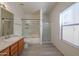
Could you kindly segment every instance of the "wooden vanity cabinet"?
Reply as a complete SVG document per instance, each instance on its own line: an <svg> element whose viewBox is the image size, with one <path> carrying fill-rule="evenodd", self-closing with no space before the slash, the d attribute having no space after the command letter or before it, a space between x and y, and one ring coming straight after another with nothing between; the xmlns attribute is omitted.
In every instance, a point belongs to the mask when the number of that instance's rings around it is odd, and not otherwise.
<svg viewBox="0 0 79 59"><path fill-rule="evenodd" d="M0 52L0 56L15 56L19 55L22 51L24 47L24 38L21 39L8 47L8 48L5 49ZM2 53L2 54L1 55L1 53Z"/></svg>
<svg viewBox="0 0 79 59"><path fill-rule="evenodd" d="M9 56L10 55L9 51L9 47L0 52L0 56Z"/></svg>

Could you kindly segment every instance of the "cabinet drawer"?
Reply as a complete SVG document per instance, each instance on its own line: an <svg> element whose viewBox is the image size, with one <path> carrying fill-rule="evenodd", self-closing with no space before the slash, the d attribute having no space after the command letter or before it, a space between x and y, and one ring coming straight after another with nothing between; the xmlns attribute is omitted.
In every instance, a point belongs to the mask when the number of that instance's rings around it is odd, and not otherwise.
<svg viewBox="0 0 79 59"><path fill-rule="evenodd" d="M24 44L24 40L22 38L19 42L19 44Z"/></svg>
<svg viewBox="0 0 79 59"><path fill-rule="evenodd" d="M10 55L9 52L9 48L6 48L6 49L0 52L0 56L9 56Z"/></svg>

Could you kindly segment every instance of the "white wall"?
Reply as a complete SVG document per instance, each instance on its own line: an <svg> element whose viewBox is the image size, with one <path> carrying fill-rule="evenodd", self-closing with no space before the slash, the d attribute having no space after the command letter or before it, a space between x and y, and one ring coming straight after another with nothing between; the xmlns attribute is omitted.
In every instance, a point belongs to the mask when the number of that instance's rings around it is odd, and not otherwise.
<svg viewBox="0 0 79 59"><path fill-rule="evenodd" d="M40 14L25 14L25 15L23 19L40 19Z"/></svg>
<svg viewBox="0 0 79 59"><path fill-rule="evenodd" d="M52 10L50 15L51 25L51 33L52 31L51 36L52 39L51 40L54 45L65 55L79 55L79 48L74 47L69 45L65 42L61 40L60 28L60 24L58 23L60 23L59 19L59 15L62 10L63 12L63 8L64 9L71 5L73 3L69 2L60 2L59 4L58 2Z"/></svg>
<svg viewBox="0 0 79 59"><path fill-rule="evenodd" d="M15 24L14 25L14 35L21 35L22 33L22 27L21 23L22 25L21 20L24 16L24 15L21 9L13 4L14 3L8 3L10 2L6 3L2 3L7 7L5 8L14 14L14 23L17 23ZM19 20L19 21L18 22L18 20Z"/></svg>

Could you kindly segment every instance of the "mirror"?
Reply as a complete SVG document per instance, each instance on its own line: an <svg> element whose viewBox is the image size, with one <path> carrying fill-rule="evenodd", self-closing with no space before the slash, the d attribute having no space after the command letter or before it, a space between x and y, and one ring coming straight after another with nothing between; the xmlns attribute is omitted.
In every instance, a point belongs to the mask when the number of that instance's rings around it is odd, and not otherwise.
<svg viewBox="0 0 79 59"><path fill-rule="evenodd" d="M2 8L1 9L1 28L2 36L5 36L13 34L13 23L14 15L10 12Z"/></svg>

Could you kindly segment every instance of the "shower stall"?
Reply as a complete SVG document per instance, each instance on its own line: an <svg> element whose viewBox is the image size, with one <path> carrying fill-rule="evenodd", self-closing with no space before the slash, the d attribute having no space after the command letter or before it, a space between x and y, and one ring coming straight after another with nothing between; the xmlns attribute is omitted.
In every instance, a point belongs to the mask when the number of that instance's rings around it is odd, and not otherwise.
<svg viewBox="0 0 79 59"><path fill-rule="evenodd" d="M38 19L23 19L22 24L22 35L25 37L29 38L33 38L40 37L40 20Z"/></svg>
<svg viewBox="0 0 79 59"><path fill-rule="evenodd" d="M25 37L25 42L33 44L31 43L40 43L40 19L22 19L22 36Z"/></svg>

